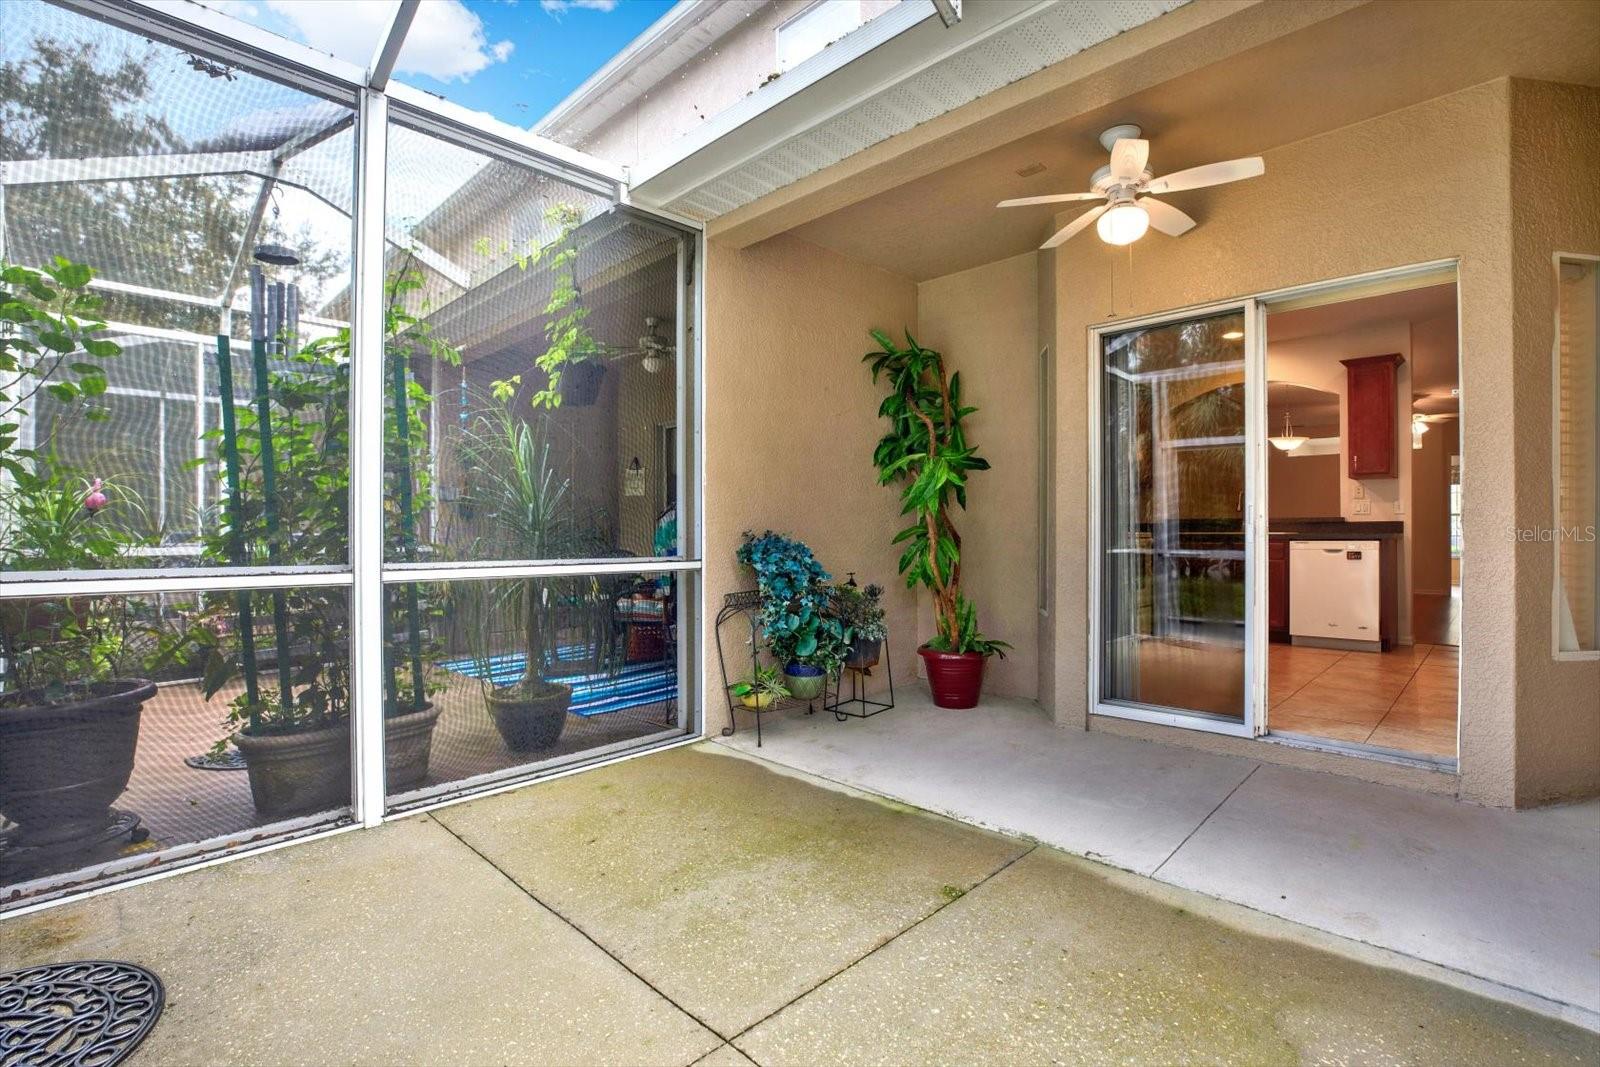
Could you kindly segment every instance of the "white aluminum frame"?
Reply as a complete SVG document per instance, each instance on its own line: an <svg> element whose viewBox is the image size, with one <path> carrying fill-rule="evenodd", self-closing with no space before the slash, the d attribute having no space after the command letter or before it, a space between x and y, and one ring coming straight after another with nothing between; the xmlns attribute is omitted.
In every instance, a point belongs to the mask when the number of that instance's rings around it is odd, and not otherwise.
<svg viewBox="0 0 1600 1067"><path fill-rule="evenodd" d="M1246 488L1247 572L1246 668L1247 682L1246 726L1202 713L1185 713L1144 706L1099 703L1101 495L1101 439L1096 435L1090 447L1091 526L1090 531L1088 705L1089 713L1254 738L1282 745L1455 773L1459 772L1465 689L1457 684L1457 757L1442 758L1342 741L1270 732L1265 663L1267 648L1267 556L1259 547L1266 545L1269 519L1264 493L1267 484L1266 363L1266 322L1269 312L1309 298L1349 293L1348 299L1360 298L1364 286L1449 273L1456 288L1457 329L1459 338L1462 309L1458 259L1452 258L1405 265L1257 293L1217 302L1102 323L1088 329L1089 365L1088 426L1097 429L1101 423L1102 336L1131 329L1201 317L1234 308L1246 308L1245 333L1247 440ZM1463 580L1461 654L1465 658L1469 631L1464 624L1469 600ZM1462 385L1458 421L1464 428L1468 393ZM1570 653L1556 658L1600 659L1596 653ZM1462 359L1458 340L1458 367Z"/></svg>
<svg viewBox="0 0 1600 1067"><path fill-rule="evenodd" d="M704 664L700 647L703 535L703 387L704 235L700 222L630 205L628 214L678 236L677 376L679 549L678 557L434 564L388 563L384 558L382 518L384 388L382 334L387 132L395 121L586 188L627 206L626 169L386 78L410 22L404 6L365 70L207 8L177 0L49 0L56 5L317 94L354 103L357 134L353 205L351 451L349 566L294 566L11 573L0 580L0 596L18 598L265 590L308 586L349 588L351 596L352 704L352 802L349 819L326 826L327 815L272 825L286 835L260 839L262 828L252 828L247 839L221 838L223 853L209 851L213 842L189 843L159 854L172 864L143 874L122 874L128 864L104 864L71 873L93 887L46 892L0 912L0 921L72 900L399 817L700 739ZM679 577L679 715L677 728L400 797L404 810L391 810L384 781L382 628L384 585L407 582L666 571ZM227 323L233 290L208 298L101 281L96 287L218 308ZM183 331L113 324L112 329L207 344L212 338ZM243 170L264 170L263 196L277 177L270 151ZM34 181L55 173L48 167L21 172ZM185 163L203 169L220 165L210 157Z"/></svg>
<svg viewBox="0 0 1600 1067"><path fill-rule="evenodd" d="M1264 542L1264 509L1256 506L1257 486L1265 484L1264 425L1264 386L1264 360L1265 344L1259 324L1262 320L1254 299L1246 297L1143 316L1112 320L1088 328L1088 426L1091 430L1090 471L1088 706L1090 714L1189 728L1235 736L1256 737L1265 728L1264 673L1259 662L1265 651L1265 554L1258 549ZM1246 416L1245 451L1245 556L1246 612L1244 630L1245 686L1242 721L1216 715L1126 702L1110 702L1101 700L1102 582L1104 457L1102 428L1103 338L1130 330L1171 324L1228 313L1240 312L1244 322ZM1263 414L1259 421L1253 415L1258 407Z"/></svg>

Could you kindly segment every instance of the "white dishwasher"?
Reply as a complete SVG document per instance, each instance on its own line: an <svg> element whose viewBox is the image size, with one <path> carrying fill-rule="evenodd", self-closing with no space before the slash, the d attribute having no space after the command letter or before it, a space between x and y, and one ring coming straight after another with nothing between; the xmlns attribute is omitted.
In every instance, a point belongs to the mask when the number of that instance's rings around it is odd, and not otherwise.
<svg viewBox="0 0 1600 1067"><path fill-rule="evenodd" d="M1352 541L1290 541L1290 632L1292 637L1368 644L1381 648L1381 602L1380 543L1374 540Z"/></svg>

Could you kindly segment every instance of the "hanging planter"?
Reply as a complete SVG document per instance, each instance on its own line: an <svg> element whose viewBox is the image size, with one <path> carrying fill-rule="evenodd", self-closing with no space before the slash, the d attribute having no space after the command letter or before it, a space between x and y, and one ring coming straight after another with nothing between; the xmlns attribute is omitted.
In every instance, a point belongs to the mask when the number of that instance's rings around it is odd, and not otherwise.
<svg viewBox="0 0 1600 1067"><path fill-rule="evenodd" d="M591 407L598 401L607 370L606 365L598 360L585 360L569 363L561 372L560 390L563 406Z"/></svg>

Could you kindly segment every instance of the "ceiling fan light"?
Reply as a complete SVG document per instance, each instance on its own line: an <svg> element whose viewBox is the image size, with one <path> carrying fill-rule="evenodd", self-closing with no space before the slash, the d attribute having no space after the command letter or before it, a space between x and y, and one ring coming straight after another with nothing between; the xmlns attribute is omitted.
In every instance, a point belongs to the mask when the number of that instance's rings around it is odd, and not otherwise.
<svg viewBox="0 0 1600 1067"><path fill-rule="evenodd" d="M1118 246L1128 245L1142 237L1149 227L1149 215L1144 208L1134 203L1124 203L1113 206L1100 216L1096 223L1097 232L1104 242Z"/></svg>
<svg viewBox="0 0 1600 1067"><path fill-rule="evenodd" d="M641 361L641 367L648 373L654 374L659 372L664 365L663 357L653 352L643 357Z"/></svg>
<svg viewBox="0 0 1600 1067"><path fill-rule="evenodd" d="M1414 414L1411 427L1412 435L1412 444L1413 450L1421 450L1423 435L1428 431L1429 427L1423 416L1419 414Z"/></svg>

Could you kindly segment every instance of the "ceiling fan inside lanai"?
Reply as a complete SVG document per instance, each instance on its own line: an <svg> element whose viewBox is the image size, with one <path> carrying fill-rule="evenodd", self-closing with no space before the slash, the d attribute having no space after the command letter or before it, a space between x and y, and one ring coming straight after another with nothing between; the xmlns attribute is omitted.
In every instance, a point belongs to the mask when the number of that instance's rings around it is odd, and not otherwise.
<svg viewBox="0 0 1600 1067"><path fill-rule="evenodd" d="M1113 126L1100 134L1100 142L1111 154L1110 162L1093 173L1090 191L1018 198L1001 201L996 207L1005 208L1105 199L1105 203L1082 214L1056 232L1041 248L1056 248L1094 223L1102 240L1113 245L1131 244L1152 227L1169 236L1178 237L1195 226L1195 221L1185 213L1150 194L1189 191L1263 175L1265 162L1257 156L1202 165L1154 178L1148 167L1149 141L1140 138L1141 128L1135 124Z"/></svg>

